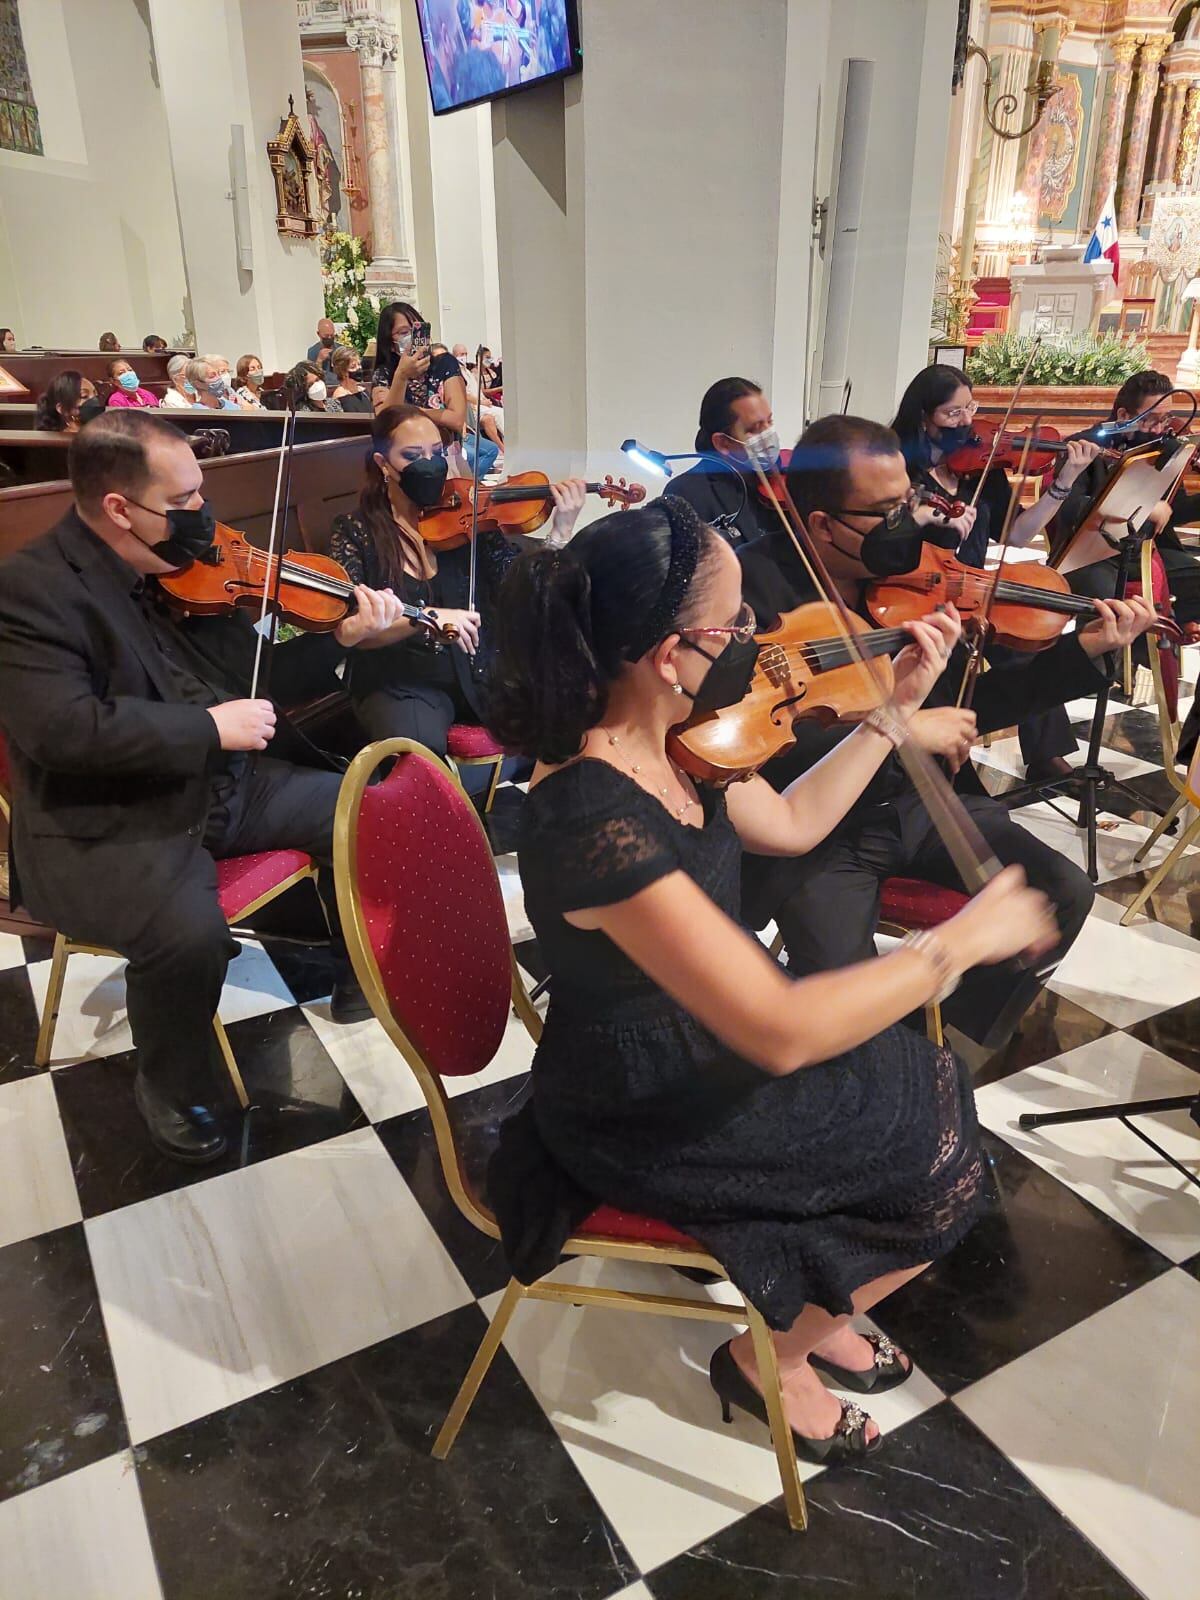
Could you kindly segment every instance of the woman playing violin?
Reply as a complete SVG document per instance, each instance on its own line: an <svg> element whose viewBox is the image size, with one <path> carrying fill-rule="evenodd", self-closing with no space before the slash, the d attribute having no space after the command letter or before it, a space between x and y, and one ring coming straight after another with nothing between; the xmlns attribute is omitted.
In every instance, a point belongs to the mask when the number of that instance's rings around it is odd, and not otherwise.
<svg viewBox="0 0 1200 1600"><path fill-rule="evenodd" d="M792 979L738 923L738 880L742 849L785 856L815 848L892 751L889 733L864 726L782 795L756 777L722 791L693 784L669 759L667 733L695 708L719 709L741 700L755 662L735 554L682 500L669 497L592 525L559 556L527 554L505 582L491 726L502 739L538 759L523 816L519 860L526 905L552 978L550 1007L533 1065L533 1101L503 1130L488 1182L517 1270L557 1254L552 1205L532 1211L530 1193L583 1214L599 1201L667 1220L707 1245L774 1330L787 1414L803 1458L831 1463L861 1457L879 1443L876 1424L823 1386L877 1392L904 1382L913 1366L901 1351L855 1332L851 1322L952 1247L973 1224L984 1189L970 1081L951 1055L897 1022L951 982L967 963L1046 949L1055 939L1047 904L1014 871L1001 876L939 933L863 966ZM907 708L921 704L960 628L949 612L910 626L915 642L897 662L898 700ZM746 1333L714 1352L709 1379L723 1400L765 1417L751 1341Z"/></svg>
<svg viewBox="0 0 1200 1600"><path fill-rule="evenodd" d="M960 475L949 466L955 450L970 441L977 408L969 378L960 369L938 363L921 370L907 386L891 428L898 435L911 480L918 489L969 502L978 487L980 474ZM976 567L984 567L989 541L1000 538L1008 511L1011 490L1006 472L996 466L985 475L977 504L948 519L927 508L917 511L918 521L947 521L958 536L957 559ZM1030 780L1060 776L1066 767L1066 756L1076 751L1076 741L1065 710L1061 707L1027 719L1018 726L1022 758ZM1034 504L1015 513L1008 540L1012 546L1025 546L1050 522L1078 477L1101 451L1092 441L1080 440L1071 442L1054 478ZM989 658L1007 662L1008 654L992 650Z"/></svg>
<svg viewBox="0 0 1200 1600"><path fill-rule="evenodd" d="M348 686L358 715L371 738L409 737L444 755L448 730L454 722L478 724L483 720L488 635L497 585L520 547L497 532L480 531L477 558L477 607L469 609L470 545L436 555L421 536L421 512L438 504L447 475L446 447L441 431L423 410L407 404L388 407L375 417L365 482L356 511L335 519L329 552L354 582L391 591L408 603L436 613L439 622L454 629L453 644L441 641L420 625L404 618L372 641L371 653L355 662ZM555 548L569 540L584 500L585 486L578 479L550 486L556 506L546 542Z"/></svg>

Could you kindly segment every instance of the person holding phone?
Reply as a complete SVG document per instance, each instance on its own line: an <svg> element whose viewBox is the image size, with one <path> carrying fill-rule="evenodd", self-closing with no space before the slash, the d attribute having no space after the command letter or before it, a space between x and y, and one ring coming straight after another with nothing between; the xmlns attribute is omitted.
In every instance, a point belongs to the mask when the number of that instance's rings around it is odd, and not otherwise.
<svg viewBox="0 0 1200 1600"><path fill-rule="evenodd" d="M414 405L447 434L460 438L467 423L466 385L458 362L448 352L431 359L430 348L430 327L414 306L404 302L392 302L381 310L377 338L377 362L370 383L372 405L376 415L392 405ZM435 404L440 385L442 405Z"/></svg>

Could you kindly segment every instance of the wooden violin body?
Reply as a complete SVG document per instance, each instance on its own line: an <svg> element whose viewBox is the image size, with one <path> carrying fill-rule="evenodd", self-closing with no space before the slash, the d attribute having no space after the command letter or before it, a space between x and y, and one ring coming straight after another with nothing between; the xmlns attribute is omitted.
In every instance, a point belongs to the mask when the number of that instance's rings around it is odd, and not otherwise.
<svg viewBox="0 0 1200 1600"><path fill-rule="evenodd" d="M894 684L890 656L909 642L908 634L898 629L884 634L858 618L853 619L860 649L868 657L879 657L873 667L854 658L834 607L818 600L785 614L775 629L757 635L760 652L751 686L741 702L672 730L667 743L670 754L692 777L722 785L751 776L794 741L793 723L811 717L824 724L858 720L880 705Z"/></svg>
<svg viewBox="0 0 1200 1600"><path fill-rule="evenodd" d="M1066 452L1068 446L1056 429L1049 427L1041 428L1030 442L1028 435L1007 429L996 438L999 431L996 424L981 418L973 423L973 438L946 456L945 466L956 475L968 475L996 468L1010 470L1019 469L1028 442L1030 451L1025 461L1025 470L1038 475Z"/></svg>
<svg viewBox="0 0 1200 1600"><path fill-rule="evenodd" d="M242 608L260 611L269 574L273 589L274 569L266 554L235 530L218 522L210 554L175 572L158 576L159 588L184 614L202 616L223 614ZM312 632L333 631L351 610L353 589L346 571L332 558L314 553L289 551L285 556L275 612L281 620Z"/></svg>
<svg viewBox="0 0 1200 1600"><path fill-rule="evenodd" d="M478 496L478 530L520 537L536 533L553 515L554 503L549 480L544 473L533 471L515 475L497 485L479 484L477 491L472 479L451 479L446 483L440 504L420 513L420 532L424 542L434 550L447 551L469 544L474 524L473 493ZM642 502L646 493L644 486L609 477L602 483L588 483L588 492L597 494L609 505L625 508Z"/></svg>

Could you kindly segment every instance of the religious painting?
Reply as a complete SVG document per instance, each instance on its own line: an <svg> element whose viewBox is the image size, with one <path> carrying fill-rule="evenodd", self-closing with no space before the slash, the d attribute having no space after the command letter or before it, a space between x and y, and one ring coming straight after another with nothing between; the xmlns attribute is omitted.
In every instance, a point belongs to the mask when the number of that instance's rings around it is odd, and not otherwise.
<svg viewBox="0 0 1200 1600"><path fill-rule="evenodd" d="M1169 283L1181 276L1186 279L1196 275L1200 267L1200 197L1189 195L1177 196L1161 195L1157 198L1151 225L1149 243L1145 259L1164 282Z"/></svg>
<svg viewBox="0 0 1200 1600"><path fill-rule="evenodd" d="M316 151L295 113L293 97L289 96L289 113L282 121L277 137L268 142L268 155L275 182L277 205L276 226L280 233L314 237L320 232L321 222L314 205Z"/></svg>
<svg viewBox="0 0 1200 1600"><path fill-rule="evenodd" d="M323 224L348 232L351 226L348 197L343 186L343 178L346 170L340 97L330 81L307 61L304 69L307 121L309 137L314 149L314 166L319 212Z"/></svg>
<svg viewBox="0 0 1200 1600"><path fill-rule="evenodd" d="M1059 68L1059 91L1050 102L1031 139L1029 161L1032 169L1036 154L1041 166L1039 222L1042 227L1058 231L1073 231L1079 226L1085 159L1089 137L1096 83L1095 68L1073 65Z"/></svg>
<svg viewBox="0 0 1200 1600"><path fill-rule="evenodd" d="M38 115L26 57L17 0L0 0L0 147L39 156L44 154Z"/></svg>

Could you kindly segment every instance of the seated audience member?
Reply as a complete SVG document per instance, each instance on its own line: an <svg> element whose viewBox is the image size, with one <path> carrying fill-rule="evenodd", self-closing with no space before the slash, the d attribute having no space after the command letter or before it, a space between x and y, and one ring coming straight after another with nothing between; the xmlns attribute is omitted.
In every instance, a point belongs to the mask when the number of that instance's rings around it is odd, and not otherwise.
<svg viewBox="0 0 1200 1600"><path fill-rule="evenodd" d="M0 328L0 353L14 353L18 349L14 331L9 327Z"/></svg>
<svg viewBox="0 0 1200 1600"><path fill-rule="evenodd" d="M142 350L147 353L164 353L168 348L166 340L157 334L148 334L142 340Z"/></svg>
<svg viewBox="0 0 1200 1600"><path fill-rule="evenodd" d="M202 357L212 369L214 375L221 380L226 398L233 400L238 409L256 409L242 403L236 399L234 391L234 378L228 359L222 355L210 353Z"/></svg>
<svg viewBox="0 0 1200 1600"><path fill-rule="evenodd" d="M186 376L189 360L187 356L180 354L170 358L167 364L168 387L160 403L161 407L179 409L193 407L196 403L196 389Z"/></svg>
<svg viewBox="0 0 1200 1600"><path fill-rule="evenodd" d="M95 397L96 391L91 381L75 370L69 369L55 375L37 402L35 427L39 430L72 433L77 432L81 424L80 409L83 402Z"/></svg>
<svg viewBox="0 0 1200 1600"><path fill-rule="evenodd" d="M434 363L428 348L414 343L417 330L425 326L418 309L406 302L392 302L381 310L377 340L379 356L370 384L373 409L377 414L385 408L399 404L416 405L448 435L461 436L467 421L466 387L457 362L449 354ZM437 404L439 385L441 405Z"/></svg>
<svg viewBox="0 0 1200 1600"><path fill-rule="evenodd" d="M108 398L107 405L110 409L132 408L141 409L156 409L159 404L158 396L151 391L141 387L136 371L125 358L118 358L109 364L108 375L116 386Z"/></svg>
<svg viewBox="0 0 1200 1600"><path fill-rule="evenodd" d="M313 361L298 362L289 373L286 381L288 389L295 395L297 411L337 413L342 412L342 405L329 394L329 387L320 368Z"/></svg>
<svg viewBox="0 0 1200 1600"><path fill-rule="evenodd" d="M319 367L328 386L332 388L335 381L331 360L332 353L336 343L336 332L334 324L330 318L321 318L317 325L317 341L309 348L306 359Z"/></svg>
<svg viewBox="0 0 1200 1600"><path fill-rule="evenodd" d="M459 343L454 346L451 353L459 365L464 380L470 388L474 372L474 363L466 345Z"/></svg>
<svg viewBox="0 0 1200 1600"><path fill-rule="evenodd" d="M347 1021L366 1015L339 938L329 870L340 773L289 761L321 759L314 747L297 742L269 699L248 699L257 635L245 614L187 619L161 605L156 578L202 553L214 534L200 467L183 434L159 417L119 411L90 422L72 441L68 464L75 504L53 529L9 558L0 577L0 723L7 733L14 777L12 848L14 896L40 920L127 957L127 1007L137 1055L136 1103L157 1149L192 1164L219 1158L227 1142L211 1111L225 1078L212 1025L228 963L238 949L217 903L214 859L283 847L309 851L321 865L335 943L334 1020ZM305 634L278 647L271 681L274 692L293 703L325 689L344 654L394 622L400 609L393 598L359 589L355 612L331 635Z"/></svg>
<svg viewBox="0 0 1200 1600"><path fill-rule="evenodd" d="M106 330L100 337L98 349L104 353L114 353L120 351L121 345L115 333Z"/></svg>
<svg viewBox="0 0 1200 1600"><path fill-rule="evenodd" d="M419 408L399 405L375 415L365 482L356 511L334 519L329 552L355 582L390 591L412 604L436 609L439 619L456 627L457 639L448 645L405 618L371 644L370 652L348 674L348 686L360 721L371 738L411 737L444 756L448 731L454 722L482 724L498 589L504 572L519 552L518 543L494 532L479 532L477 610L468 610L471 562L467 546L439 553L426 544L421 533L421 510L437 504L447 476L446 442L438 428ZM555 509L545 543L556 548L568 542L585 499L586 487L579 479L552 485Z"/></svg>
<svg viewBox="0 0 1200 1600"><path fill-rule="evenodd" d="M670 480L663 492L689 502L701 517L736 548L778 527L776 513L760 493L754 464L756 460L769 472L780 466L780 445L769 400L757 382L732 375L712 384L701 400L695 449L703 458L694 466Z"/></svg>
<svg viewBox="0 0 1200 1600"><path fill-rule="evenodd" d="M998 861L1022 865L1030 884L1048 895L1062 936L1040 965L1043 971L1061 960L1083 926L1096 892L1079 866L1019 824L1001 802L985 795L967 756L975 735L1012 725L1025 716L1098 691L1106 674L1105 656L1144 632L1154 619L1150 604L1142 601L1101 603L1099 617L1021 665L996 665L976 681L973 711L956 708L966 649L957 648L921 709L907 723L907 739L957 772L963 803ZM810 854L793 859L744 858L743 909L749 924L760 929L775 919L795 974L832 969L871 957L883 879L910 876L961 890L961 878L914 785L898 758L890 758L836 830ZM911 571L919 561L925 529L912 515L907 465L895 432L873 421L835 414L810 425L791 454L786 483L799 513L849 607L860 612L872 574ZM1040 989L1039 972L1008 965L970 971L944 1008L946 1019L989 1052L1003 1047ZM818 595L788 535L779 527L740 550L744 592L761 629ZM850 734L844 724L826 728L806 719L796 723L796 743L763 767L763 776L779 791Z"/></svg>
<svg viewBox="0 0 1200 1600"><path fill-rule="evenodd" d="M241 407L228 393L223 375L218 374L207 358L197 358L189 361L185 370L187 382L191 384L195 391L194 408L229 411L240 411Z"/></svg>
<svg viewBox="0 0 1200 1600"><path fill-rule="evenodd" d="M236 371L237 386L234 392L234 397L243 408L250 410L265 410L262 400L262 388L265 376L263 365L259 357L252 354L246 354L238 359Z"/></svg>
<svg viewBox="0 0 1200 1600"><path fill-rule="evenodd" d="M349 413L357 412L370 414L372 410L370 396L363 383L364 373L363 359L352 346L338 346L333 350L330 362L337 381L331 397L340 404L343 411Z"/></svg>

